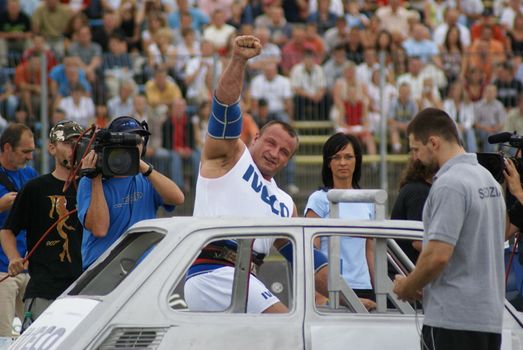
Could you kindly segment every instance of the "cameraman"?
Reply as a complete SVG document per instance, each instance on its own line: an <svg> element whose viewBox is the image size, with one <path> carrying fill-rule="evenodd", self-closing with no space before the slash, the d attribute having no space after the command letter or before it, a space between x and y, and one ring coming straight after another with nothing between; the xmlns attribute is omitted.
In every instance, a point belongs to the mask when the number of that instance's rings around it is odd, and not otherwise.
<svg viewBox="0 0 523 350"><path fill-rule="evenodd" d="M517 232L523 230L523 189L520 178L520 175L515 165L511 159L506 159L505 162L506 166L504 172L504 176L506 180L508 189L515 198L516 200L508 209L508 217L509 223L506 230L506 239L508 239Z"/></svg>
<svg viewBox="0 0 523 350"><path fill-rule="evenodd" d="M175 205L181 205L184 201L184 195L177 185L171 180L157 171L149 164L140 159L139 174L131 176L104 178L99 174L93 178L83 177L80 181L77 198L79 220L84 226L82 247L83 269L87 269L97 258L131 226L138 221L155 218L157 210L161 204L167 211L172 211ZM146 126L133 118L128 116L116 118L108 127L108 132L117 132L134 133L142 136L143 142L138 146L140 154L143 156L150 134ZM97 155L92 149L82 161L82 169L96 169Z"/></svg>

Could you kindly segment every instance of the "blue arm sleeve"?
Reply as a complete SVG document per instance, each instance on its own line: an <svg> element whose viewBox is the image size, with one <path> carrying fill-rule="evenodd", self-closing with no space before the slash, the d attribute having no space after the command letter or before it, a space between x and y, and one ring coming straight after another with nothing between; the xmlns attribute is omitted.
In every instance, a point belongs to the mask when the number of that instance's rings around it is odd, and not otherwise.
<svg viewBox="0 0 523 350"><path fill-rule="evenodd" d="M314 248L314 271L316 272L328 264L328 260L326 256L318 249ZM292 245L289 241L288 243L278 249L279 252L292 266L293 262L293 252Z"/></svg>
<svg viewBox="0 0 523 350"><path fill-rule="evenodd" d="M208 124L208 135L216 139L236 139L240 137L242 126L242 116L239 101L231 105L225 105L219 102L214 95L212 105L212 110Z"/></svg>

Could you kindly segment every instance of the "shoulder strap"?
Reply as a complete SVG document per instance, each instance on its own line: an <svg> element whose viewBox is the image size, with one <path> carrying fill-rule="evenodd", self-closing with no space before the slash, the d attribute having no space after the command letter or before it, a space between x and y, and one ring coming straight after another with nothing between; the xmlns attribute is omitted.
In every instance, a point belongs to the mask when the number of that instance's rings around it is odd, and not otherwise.
<svg viewBox="0 0 523 350"><path fill-rule="evenodd" d="M2 185L10 192L16 192L18 191L16 187L13 183L9 178L5 172L1 171L0 172L0 185Z"/></svg>

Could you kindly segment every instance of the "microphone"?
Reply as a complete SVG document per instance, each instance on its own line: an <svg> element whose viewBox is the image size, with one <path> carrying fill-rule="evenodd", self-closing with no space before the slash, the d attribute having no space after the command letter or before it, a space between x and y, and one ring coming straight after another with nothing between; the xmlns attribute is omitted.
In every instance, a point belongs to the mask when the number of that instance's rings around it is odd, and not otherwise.
<svg viewBox="0 0 523 350"><path fill-rule="evenodd" d="M63 159L61 163L62 165L67 167L69 163L67 159L64 159L64 161Z"/></svg>
<svg viewBox="0 0 523 350"><path fill-rule="evenodd" d="M502 132L500 133L499 133L488 136L488 143L491 144L496 144L508 142L514 134L510 132Z"/></svg>

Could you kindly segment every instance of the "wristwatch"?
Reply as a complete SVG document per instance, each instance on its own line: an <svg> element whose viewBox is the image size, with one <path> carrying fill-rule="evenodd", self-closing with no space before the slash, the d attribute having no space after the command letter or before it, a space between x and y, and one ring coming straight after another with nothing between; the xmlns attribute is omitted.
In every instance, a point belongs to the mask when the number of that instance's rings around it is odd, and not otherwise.
<svg viewBox="0 0 523 350"><path fill-rule="evenodd" d="M148 163L149 167L146 172L145 172L141 174L145 177L147 177L153 172L154 168L152 164Z"/></svg>

